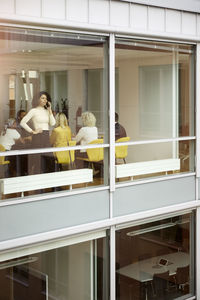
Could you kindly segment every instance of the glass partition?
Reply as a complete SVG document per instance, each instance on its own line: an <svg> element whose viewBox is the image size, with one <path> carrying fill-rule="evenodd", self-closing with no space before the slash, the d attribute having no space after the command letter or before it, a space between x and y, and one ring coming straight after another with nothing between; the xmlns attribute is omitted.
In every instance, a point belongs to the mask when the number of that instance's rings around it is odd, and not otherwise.
<svg viewBox="0 0 200 300"><path fill-rule="evenodd" d="M121 137L129 136L131 141L160 139L165 138L173 138L185 136L194 136L194 76L193 47L187 45L164 43L116 39L116 66L117 70L116 91L116 111L118 115L116 121L117 126L122 125L126 132L122 129L121 135L116 135L116 140Z"/></svg>
<svg viewBox="0 0 200 300"><path fill-rule="evenodd" d="M103 37L78 34L69 34L49 31L31 30L8 28L0 28L0 47L1 51L0 62L1 66L0 75L0 99L0 151L1 157L0 166L1 178L42 174L55 172L55 175L62 170L79 170L83 168L94 170L92 176L101 175L100 180L92 180L92 185L107 184L108 180L108 151L103 145L108 143L108 51L107 40ZM89 144L94 149L92 155L96 152L96 157L88 158L86 146ZM65 148L65 153L54 150L45 152L45 148L52 148L50 147ZM40 192L44 188L41 183ZM105 168L102 166L106 160ZM44 182L42 177L39 182Z"/></svg>
<svg viewBox="0 0 200 300"><path fill-rule="evenodd" d="M102 237L97 239L50 250L12 259L6 261L0 262L0 299L31 300L29 299L46 300L57 299L61 300L74 299L83 299L87 300L108 299L108 287L109 283L108 272L108 254L106 237Z"/></svg>
<svg viewBox="0 0 200 300"><path fill-rule="evenodd" d="M143 178L159 176L164 176L187 172L195 172L194 151L194 140L185 140L181 141L178 141L154 143L150 143L130 145L126 145L125 141L121 147L120 143L116 143L115 150L115 158L116 182L127 181L133 181L138 180Z"/></svg>
<svg viewBox="0 0 200 300"><path fill-rule="evenodd" d="M117 299L150 299L154 299L158 300L165 299L185 299L194 294L194 264L193 260L194 250L194 243L193 214L187 214L185 215L173 217L137 226L121 229L116 232L116 285Z"/></svg>

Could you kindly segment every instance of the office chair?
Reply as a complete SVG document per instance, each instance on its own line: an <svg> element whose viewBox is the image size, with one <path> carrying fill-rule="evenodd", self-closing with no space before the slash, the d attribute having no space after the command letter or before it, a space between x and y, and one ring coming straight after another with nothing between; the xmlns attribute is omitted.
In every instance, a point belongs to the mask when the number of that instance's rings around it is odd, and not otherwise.
<svg viewBox="0 0 200 300"><path fill-rule="evenodd" d="M69 168L74 168L75 154L75 150L65 150L67 151L54 152L54 153L56 160L57 165L58 163L59 169L60 170L64 169L62 167L63 164L68 165L71 167ZM69 141L67 146L74 146L76 145L76 141Z"/></svg>
<svg viewBox="0 0 200 300"><path fill-rule="evenodd" d="M1 178L8 177L8 164L10 164L10 161L5 160L5 156L1 156L0 159L0 176ZM0 152L4 152L5 150L5 149L0 143Z"/></svg>
<svg viewBox="0 0 200 300"><path fill-rule="evenodd" d="M184 288L187 286L189 286L189 265L182 267L178 267L176 271L175 278L175 283L177 287L177 289L184 291Z"/></svg>
<svg viewBox="0 0 200 300"><path fill-rule="evenodd" d="M117 165L117 159L123 159L123 162L126 163L125 157L126 158L128 154L128 145L125 145L121 146L115 146L115 160ZM121 138L115 141L116 143L125 142L129 141L130 139L130 137L125 137Z"/></svg>
<svg viewBox="0 0 200 300"><path fill-rule="evenodd" d="M169 289L169 283L170 279L169 275L169 271L165 271L167 272L158 273L154 274L153 277L153 284L156 297L158 297L158 299L165 299L165 297Z"/></svg>
<svg viewBox="0 0 200 300"><path fill-rule="evenodd" d="M96 170L95 171L94 163L101 163L103 161L104 157L104 149L102 148L96 148L90 149L90 148L86 150L87 154L88 157L86 158L80 157L76 158L87 162L91 165L91 166L93 170L93 174L95 175L100 172ZM103 144L103 139L97 139L92 141L87 145L98 144Z"/></svg>

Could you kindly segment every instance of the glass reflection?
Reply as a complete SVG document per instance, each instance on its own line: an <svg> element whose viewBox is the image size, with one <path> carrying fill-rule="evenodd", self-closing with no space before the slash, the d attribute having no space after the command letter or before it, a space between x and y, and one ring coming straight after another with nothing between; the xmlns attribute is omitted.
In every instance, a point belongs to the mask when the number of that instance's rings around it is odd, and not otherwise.
<svg viewBox="0 0 200 300"><path fill-rule="evenodd" d="M116 110L119 115L120 122L124 127L128 135L133 141L155 139L180 137L181 136L190 136L194 135L194 95L193 48L190 46L153 42L148 42L118 39L116 41L116 97L115 102Z"/></svg>
<svg viewBox="0 0 200 300"><path fill-rule="evenodd" d="M116 232L116 269L117 299L136 299L140 300L144 299L148 300L153 299L159 300L164 299L185 299L193 293L191 261L190 229L191 215L187 215L179 216L121 230Z"/></svg>
<svg viewBox="0 0 200 300"><path fill-rule="evenodd" d="M127 137L120 140L124 143L121 147L120 142L116 143L115 150L115 160L116 178L116 182L131 180L136 180L149 177L163 176L186 172L194 172L194 140L177 141L158 143L153 143L137 145L126 145L126 140L124 140L129 138Z"/></svg>
<svg viewBox="0 0 200 300"><path fill-rule="evenodd" d="M1 98L0 123L0 151L5 153L0 159L0 179L14 177L43 174L68 170L93 169L94 180L88 180L88 186L108 182L108 168L102 168L104 160L108 161L107 152L101 148L101 158L89 159L86 149L76 150L75 145L86 145L90 143L97 144L101 138L103 143L108 143L108 77L107 40L102 37L91 36L79 34L66 34L46 31L18 29L1 27L0 32L1 63L0 78L1 87L0 92ZM44 148L59 147L73 147L73 150L47 152ZM85 121L84 115L88 113L94 117L95 121L93 125ZM9 150L17 150L18 155L9 155ZM25 150L27 154L20 155L20 150ZM32 149L36 150L35 154L29 154ZM37 191L41 191L46 188L41 186ZM40 149L44 149L43 153L38 153ZM53 189L59 187L53 186L48 186ZM99 182L95 179L101 176ZM79 187L78 182L73 185ZM40 182L44 182L41 177Z"/></svg>
<svg viewBox="0 0 200 300"><path fill-rule="evenodd" d="M91 241L88 241L43 252L21 257L0 263L0 299L8 300L12 299L19 300L45 300L56 299L60 300L75 299L84 299L88 300L97 299L108 299L108 276L107 272L108 262L108 256L106 237Z"/></svg>

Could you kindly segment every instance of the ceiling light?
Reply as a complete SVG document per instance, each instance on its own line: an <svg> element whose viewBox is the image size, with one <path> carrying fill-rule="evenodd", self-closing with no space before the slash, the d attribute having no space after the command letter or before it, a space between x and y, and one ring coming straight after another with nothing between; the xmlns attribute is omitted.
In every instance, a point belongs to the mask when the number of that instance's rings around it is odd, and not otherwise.
<svg viewBox="0 0 200 300"><path fill-rule="evenodd" d="M28 258L23 258L10 261L4 263L0 263L0 269L3 269L13 267L18 265L27 264L25 263L30 263L34 262L38 260L38 257L26 257Z"/></svg>
<svg viewBox="0 0 200 300"><path fill-rule="evenodd" d="M146 228L133 231L127 233L127 236L132 236L130 237L134 236L147 233L150 232L159 230L171 227L176 225L176 223L171 222L169 223L159 225Z"/></svg>

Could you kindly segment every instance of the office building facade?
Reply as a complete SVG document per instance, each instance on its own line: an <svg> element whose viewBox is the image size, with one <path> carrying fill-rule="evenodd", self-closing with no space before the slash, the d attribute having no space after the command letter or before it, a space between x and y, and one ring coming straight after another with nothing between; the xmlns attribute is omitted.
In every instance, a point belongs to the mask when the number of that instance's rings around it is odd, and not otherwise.
<svg viewBox="0 0 200 300"><path fill-rule="evenodd" d="M0 0L0 108L0 190L1 194L0 211L0 300L44 299L48 300L95 299L200 299L199 230L200 123L199 85L200 75L200 1L163 1L89 0ZM60 121L59 116L67 118L69 128ZM42 104L41 95L46 96L45 105L51 105L51 109ZM66 128L64 143L59 134ZM88 141L82 139L83 131Z"/></svg>

